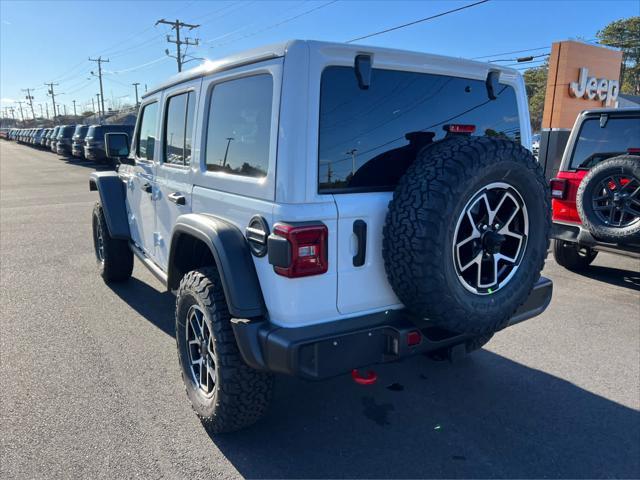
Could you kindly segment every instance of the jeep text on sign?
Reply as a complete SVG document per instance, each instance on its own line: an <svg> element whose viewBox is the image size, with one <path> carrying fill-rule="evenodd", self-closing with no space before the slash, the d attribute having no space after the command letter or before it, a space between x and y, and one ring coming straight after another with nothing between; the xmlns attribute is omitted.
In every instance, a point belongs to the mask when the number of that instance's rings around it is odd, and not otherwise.
<svg viewBox="0 0 640 480"><path fill-rule="evenodd" d="M574 97L592 100L596 99L603 102L605 106L615 106L619 91L619 81L615 80L607 80L606 78L598 79L593 76L588 76L589 72L588 68L582 66L578 81L569 83L569 94Z"/></svg>

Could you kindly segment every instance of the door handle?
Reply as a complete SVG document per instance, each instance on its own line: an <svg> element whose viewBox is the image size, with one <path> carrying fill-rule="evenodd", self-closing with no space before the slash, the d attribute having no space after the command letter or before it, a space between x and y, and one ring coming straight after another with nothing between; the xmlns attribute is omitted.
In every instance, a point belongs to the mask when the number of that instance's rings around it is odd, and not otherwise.
<svg viewBox="0 0 640 480"><path fill-rule="evenodd" d="M168 199L172 202L178 205L185 205L186 201L186 199L184 195L183 195L179 192L175 192L168 195L167 196Z"/></svg>
<svg viewBox="0 0 640 480"><path fill-rule="evenodd" d="M365 221L358 219L353 224L353 233L355 234L357 242L357 249L356 253L353 257L352 261L354 266L358 267L364 265L366 256L366 247L367 225Z"/></svg>
<svg viewBox="0 0 640 480"><path fill-rule="evenodd" d="M142 185L141 189L147 193L151 194L153 190L152 184L146 183Z"/></svg>

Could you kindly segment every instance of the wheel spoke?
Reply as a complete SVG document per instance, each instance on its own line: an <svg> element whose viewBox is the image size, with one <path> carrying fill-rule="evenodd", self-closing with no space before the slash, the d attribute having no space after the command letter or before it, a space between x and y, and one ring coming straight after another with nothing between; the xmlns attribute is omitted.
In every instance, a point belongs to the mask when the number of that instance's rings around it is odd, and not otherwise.
<svg viewBox="0 0 640 480"><path fill-rule="evenodd" d="M480 253L465 265L460 268L461 272L465 271L472 266L472 265L477 264L479 265L482 259L482 253ZM480 268L477 269L480 270Z"/></svg>

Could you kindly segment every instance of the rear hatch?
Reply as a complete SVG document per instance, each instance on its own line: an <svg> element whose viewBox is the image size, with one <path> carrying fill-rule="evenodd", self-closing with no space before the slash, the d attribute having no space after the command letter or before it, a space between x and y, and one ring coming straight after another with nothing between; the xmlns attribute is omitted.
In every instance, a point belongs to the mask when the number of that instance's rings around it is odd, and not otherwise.
<svg viewBox="0 0 640 480"><path fill-rule="evenodd" d="M435 64L431 72L423 63L411 67L420 71L404 71L381 65L381 56L377 56L369 88L360 88L353 66L327 66L322 73L320 99L318 194L332 194L338 211L338 272L337 307L341 315L396 306L399 302L387 281L382 254L383 229L389 201L398 182L421 148L455 134L451 125L464 126L465 135L499 137L521 142L521 121L527 118L528 112L517 106L526 102L522 91L520 78L512 74L501 77L495 100L489 99L485 82L488 66L472 62L461 62L456 65L457 76L440 74L444 70ZM523 132L527 142L530 133L528 129Z"/></svg>

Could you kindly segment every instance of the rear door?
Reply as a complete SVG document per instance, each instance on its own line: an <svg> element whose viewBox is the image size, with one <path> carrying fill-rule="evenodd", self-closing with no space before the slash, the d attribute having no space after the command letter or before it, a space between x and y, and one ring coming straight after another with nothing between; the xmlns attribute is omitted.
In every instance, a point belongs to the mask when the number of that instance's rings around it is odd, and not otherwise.
<svg viewBox="0 0 640 480"><path fill-rule="evenodd" d="M162 127L160 160L157 167L156 174L157 197L155 202L156 212L156 248L157 262L163 269L167 268L172 229L179 215L191 212L192 174L191 168L194 151L193 147L195 134L194 129L197 102L201 83L201 78L194 81L174 87L166 92L163 99Z"/></svg>
<svg viewBox="0 0 640 480"><path fill-rule="evenodd" d="M475 125L474 135L491 135L520 141L520 122L516 92L512 86L502 85L495 100L489 100L484 80L398 70L373 68L369 89L359 88L353 66L328 66L322 73L319 142L319 194L333 193L338 212L338 287L337 306L340 313L345 314L397 306L399 302L387 280L382 253L383 233L388 204L400 179L422 149L449 136L449 124ZM474 72L476 77L484 78L487 72Z"/></svg>

